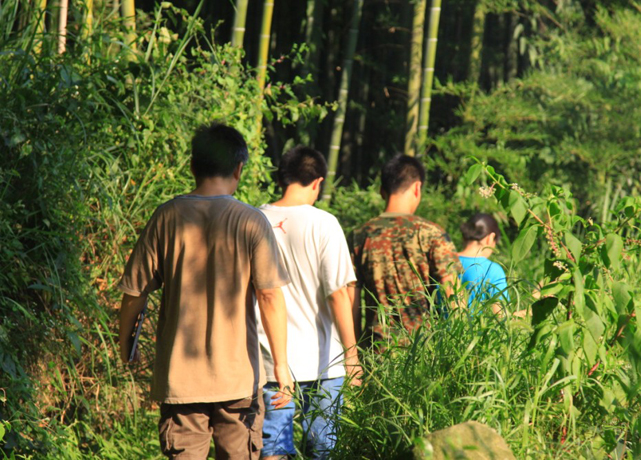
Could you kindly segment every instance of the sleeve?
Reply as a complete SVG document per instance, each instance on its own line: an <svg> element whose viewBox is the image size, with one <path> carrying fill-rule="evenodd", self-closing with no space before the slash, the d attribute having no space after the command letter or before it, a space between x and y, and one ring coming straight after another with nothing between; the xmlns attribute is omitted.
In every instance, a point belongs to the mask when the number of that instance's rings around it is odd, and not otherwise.
<svg viewBox="0 0 641 460"><path fill-rule="evenodd" d="M156 211L140 235L126 265L123 275L117 287L125 293L137 297L149 293L160 288L163 283L162 270L159 253L158 222L158 209Z"/></svg>
<svg viewBox="0 0 641 460"><path fill-rule="evenodd" d="M505 301L509 301L510 299L508 291L508 288L505 271L503 269L499 264L492 262L489 271L487 278L488 288L488 294L492 296L500 295Z"/></svg>
<svg viewBox="0 0 641 460"><path fill-rule="evenodd" d="M262 213L255 219L254 230L251 239L251 275L255 289L268 289L281 287L289 283L290 281L284 262L282 260L276 239L272 229L268 221L264 215Z"/></svg>
<svg viewBox="0 0 641 460"><path fill-rule="evenodd" d="M433 229L426 230L424 226L423 231L429 233L429 250L428 257L430 261L430 265L435 269L434 275L440 280L449 274L454 275L463 271L456 249L451 239L445 230L435 225Z"/></svg>
<svg viewBox="0 0 641 460"><path fill-rule="evenodd" d="M320 279L324 290L325 298L345 286L356 281L356 277L346 239L342 229L338 221L335 217L330 215L325 221L320 224L326 228L321 228L320 257Z"/></svg>

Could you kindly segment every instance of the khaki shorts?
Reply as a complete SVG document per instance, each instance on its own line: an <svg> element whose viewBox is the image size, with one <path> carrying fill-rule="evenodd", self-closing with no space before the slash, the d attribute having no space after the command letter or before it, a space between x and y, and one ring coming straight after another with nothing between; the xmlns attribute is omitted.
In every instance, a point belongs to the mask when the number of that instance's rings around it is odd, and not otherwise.
<svg viewBox="0 0 641 460"><path fill-rule="evenodd" d="M172 404L162 404L159 425L159 431L162 453L171 459L192 460L207 460L212 436L214 440L216 460L241 460L258 459L262 445L262 430L264 415L264 405L261 390L257 395L238 400L212 403Z"/></svg>

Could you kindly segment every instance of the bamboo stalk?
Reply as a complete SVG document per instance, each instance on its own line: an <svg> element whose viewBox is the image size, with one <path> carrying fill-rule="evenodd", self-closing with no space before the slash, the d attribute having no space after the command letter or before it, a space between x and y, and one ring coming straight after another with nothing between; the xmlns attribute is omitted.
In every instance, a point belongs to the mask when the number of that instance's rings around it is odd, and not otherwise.
<svg viewBox="0 0 641 460"><path fill-rule="evenodd" d="M34 45L34 51L39 54L42 50L42 45L44 41L45 27L45 16L47 5L47 0L36 0L35 4L37 9L36 14L36 21L37 19L36 28L36 41Z"/></svg>
<svg viewBox="0 0 641 460"><path fill-rule="evenodd" d="M129 47L132 51L136 51L136 38L135 11L135 0L121 0L121 12L123 23L125 30L125 45Z"/></svg>
<svg viewBox="0 0 641 460"><path fill-rule="evenodd" d="M408 99L406 119L406 127L404 151L406 155L415 156L421 87L421 68L423 51L424 24L425 20L426 0L417 0L414 4L414 10L409 68L408 89Z"/></svg>
<svg viewBox="0 0 641 460"><path fill-rule="evenodd" d="M266 79L267 62L269 57L269 51L271 32L271 28L274 4L274 0L265 0L263 6L263 11L259 47L259 51L257 69L257 78L259 89L259 95L258 106L261 108L264 95L264 91ZM259 134L262 129L262 116L259 116L257 123L257 130Z"/></svg>
<svg viewBox="0 0 641 460"><path fill-rule="evenodd" d="M430 20L428 30L425 52L425 62L423 70L423 81L421 93L418 134L419 146L423 147L427 139L430 112L435 60L438 40L438 33L441 8L441 0L432 0L430 11Z"/></svg>
<svg viewBox="0 0 641 460"><path fill-rule="evenodd" d="M85 13L85 17L83 31L83 37L87 38L92 35L93 29L93 24L94 20L93 13L93 0L84 0L85 9L86 9Z"/></svg>
<svg viewBox="0 0 641 460"><path fill-rule="evenodd" d="M66 49L67 23L68 19L68 0L60 0L59 7L58 37L58 45L57 50L58 54L64 53Z"/></svg>
<svg viewBox="0 0 641 460"><path fill-rule="evenodd" d="M472 33L469 68L468 73L468 80L474 83L478 83L480 77L483 41L485 28L486 9L483 0L479 0L476 5L474 14L472 32Z"/></svg>
<svg viewBox="0 0 641 460"><path fill-rule="evenodd" d="M234 23L232 33L231 42L232 46L243 48L243 45L244 36L245 32L246 18L248 6L248 0L237 0L234 19Z"/></svg>
<svg viewBox="0 0 641 460"><path fill-rule="evenodd" d="M274 4L274 0L265 0L263 6L262 24L261 29L259 45L259 51L257 69L257 77L261 95L265 86L267 63L269 56L269 49L271 33L271 28Z"/></svg>
<svg viewBox="0 0 641 460"><path fill-rule="evenodd" d="M346 110L353 64L353 59L358 39L359 26L362 13L363 4L363 0L354 0L353 4L354 8L351 23L346 51L342 69L341 80L339 92L338 105L333 127L328 158L328 173L323 195L323 199L327 200L331 199L334 187L338 157L345 119Z"/></svg>

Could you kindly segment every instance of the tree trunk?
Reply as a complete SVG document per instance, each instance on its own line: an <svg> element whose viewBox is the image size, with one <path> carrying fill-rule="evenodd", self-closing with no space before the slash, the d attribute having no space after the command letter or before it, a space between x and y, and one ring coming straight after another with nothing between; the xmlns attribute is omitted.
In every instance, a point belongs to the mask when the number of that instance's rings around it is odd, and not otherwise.
<svg viewBox="0 0 641 460"><path fill-rule="evenodd" d="M123 23L125 30L125 45L129 47L131 51L136 51L136 38L135 11L135 0L121 0L121 12Z"/></svg>
<svg viewBox="0 0 641 460"><path fill-rule="evenodd" d="M423 52L423 45L425 14L427 0L415 0L414 6L410 58L409 63L408 94L405 139L404 151L406 155L415 156L416 150L417 133L419 109L419 104L421 88L421 68Z"/></svg>
<svg viewBox="0 0 641 460"><path fill-rule="evenodd" d="M59 5L60 5L59 10L58 37L58 48L57 46L58 55L64 53L66 49L67 23L68 19L68 0L60 0Z"/></svg>
<svg viewBox="0 0 641 460"><path fill-rule="evenodd" d="M431 104L431 97L433 82L435 60L438 40L438 35L441 7L441 0L432 0L429 19L430 18L425 49L425 62L423 70L423 81L421 95L419 122L418 132L419 146L424 149L427 138L429 123L429 119Z"/></svg>
<svg viewBox="0 0 641 460"><path fill-rule="evenodd" d="M349 91L349 85L352 72L353 60L358 39L359 26L364 0L354 0L353 5L354 7L346 50L342 68L341 79L338 101L338 107L334 121L328 157L328 173L324 190L323 199L327 200L331 199L335 183L336 169L338 161L338 155L342 136Z"/></svg>
<svg viewBox="0 0 641 460"><path fill-rule="evenodd" d="M236 47L242 48L245 31L246 19L248 4L248 0L237 0L232 33L231 44Z"/></svg>
<svg viewBox="0 0 641 460"><path fill-rule="evenodd" d="M476 5L474 15L470 51L470 55L468 71L468 80L474 83L478 83L480 78L482 59L482 54L486 17L486 8L482 0L479 0Z"/></svg>

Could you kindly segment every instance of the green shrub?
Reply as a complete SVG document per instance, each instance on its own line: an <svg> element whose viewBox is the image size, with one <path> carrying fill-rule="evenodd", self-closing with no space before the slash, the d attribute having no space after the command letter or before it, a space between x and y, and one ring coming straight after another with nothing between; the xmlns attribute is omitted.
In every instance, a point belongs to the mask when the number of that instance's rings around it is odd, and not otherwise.
<svg viewBox="0 0 641 460"><path fill-rule="evenodd" d="M60 457L73 454L62 451L75 443L79 452L92 452L100 435L123 423L123 417L140 405L140 394L145 393L150 370L144 366L132 370L139 384L131 385L132 371L121 366L114 341L115 307L120 297L114 288L136 236L157 205L192 188L189 166L189 143L196 126L219 119L237 128L247 139L251 154L236 197L253 205L269 201L273 190L259 122L264 112L285 122L295 109L297 116L314 117L322 113L313 102L294 100L290 85L280 85L263 101L252 73L242 65L242 50L209 44L200 20L164 3L151 18L142 16L137 54L118 46L119 34L117 23L99 22L99 29L85 41L77 37L63 56L47 52L52 38L45 35L41 53L35 50L30 27L0 37L0 127L0 266L0 307L4 313L0 325L0 387L7 393L0 420L11 422L11 431L5 435L4 451ZM151 320L145 333L145 341L154 329ZM62 442L71 436L79 441Z"/></svg>

